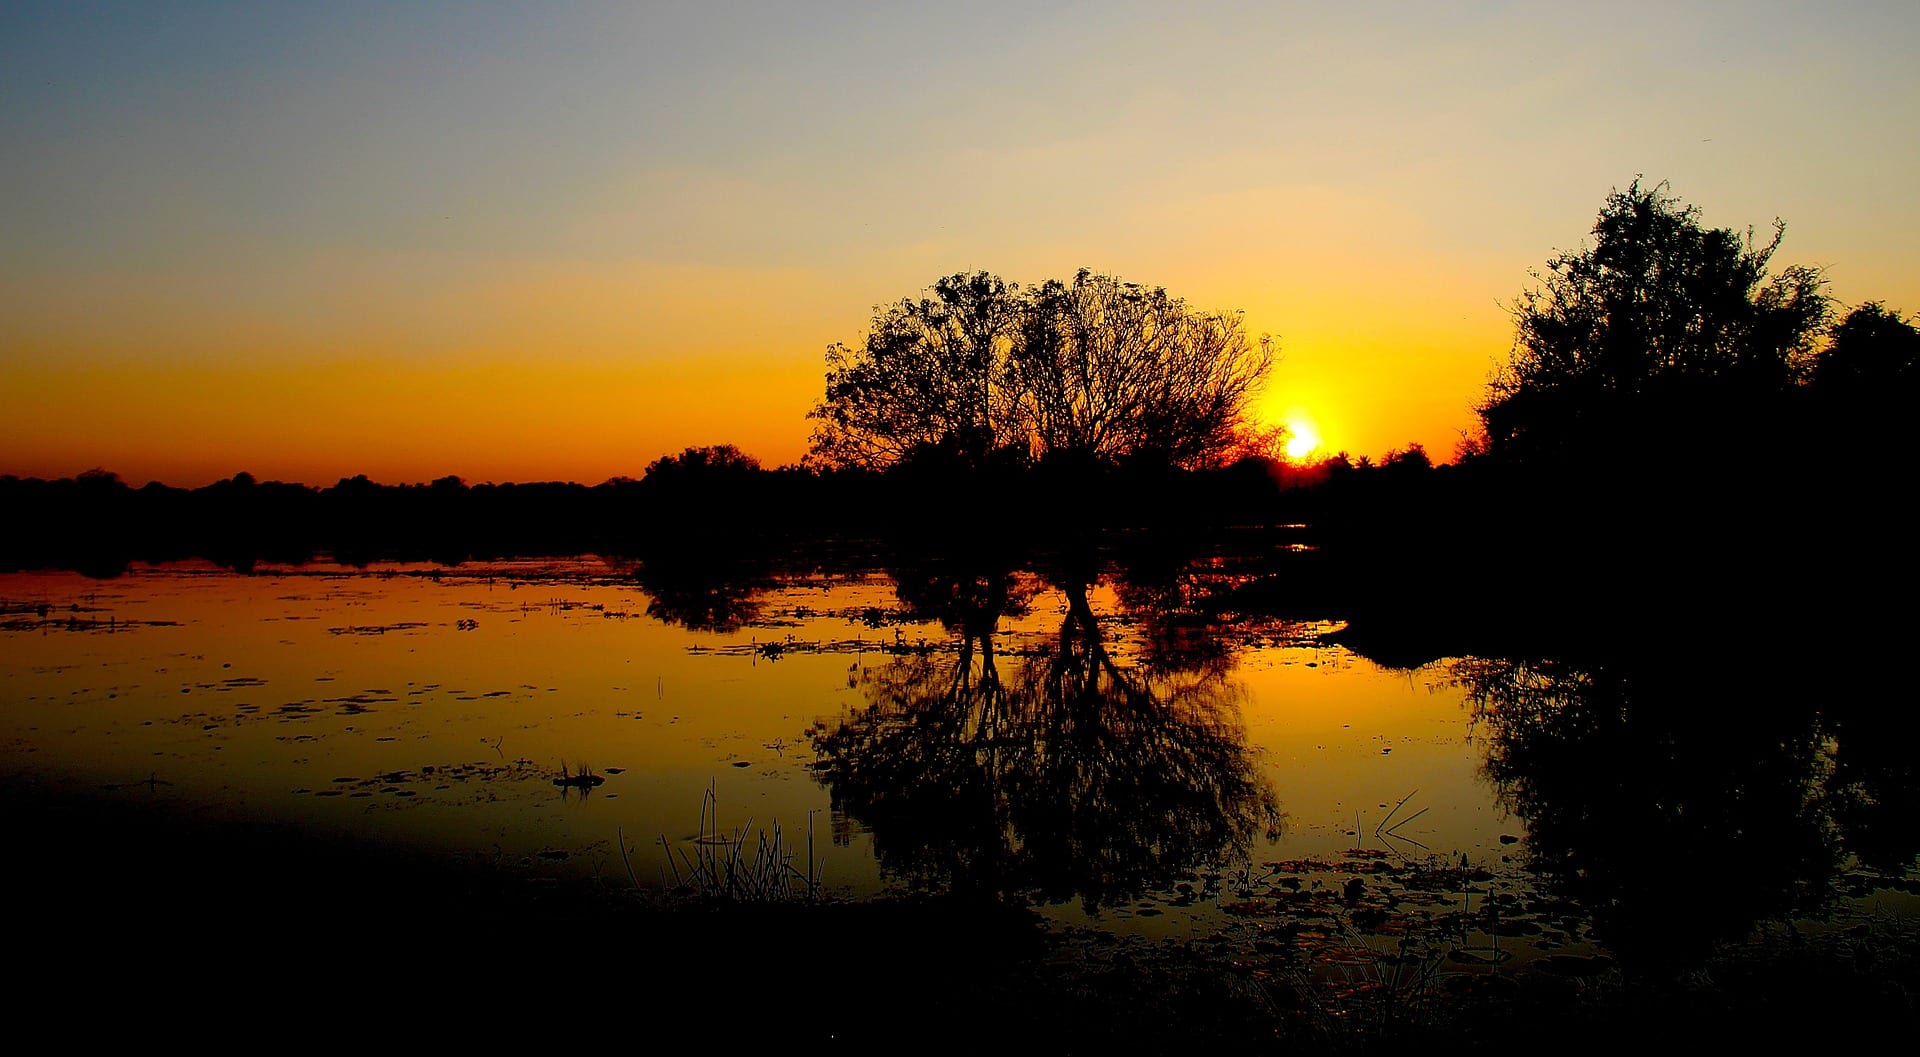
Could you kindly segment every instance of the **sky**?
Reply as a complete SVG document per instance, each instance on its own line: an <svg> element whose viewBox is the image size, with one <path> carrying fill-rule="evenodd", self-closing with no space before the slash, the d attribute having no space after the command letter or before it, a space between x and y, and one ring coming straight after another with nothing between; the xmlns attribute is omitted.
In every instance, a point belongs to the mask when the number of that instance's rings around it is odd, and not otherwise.
<svg viewBox="0 0 1920 1057"><path fill-rule="evenodd" d="M1835 300L1920 310L1920 4L1895 3L738 3L520 4L30 2L0 4L0 473L60 477L95 468L192 487L245 470L264 480L604 480L691 445L733 443L772 466L801 458L830 342L858 343L875 309L958 271L987 270L1026 284L1090 269L1166 289L1198 308L1243 310L1250 334L1274 334L1282 356L1255 408L1263 420L1317 432L1324 449L1375 455L1416 442L1443 459L1473 423L1471 406L1512 345L1511 304L1555 251L1580 248L1607 193L1643 175L1700 208L1710 226L1789 225L1777 262L1823 266Z"/></svg>

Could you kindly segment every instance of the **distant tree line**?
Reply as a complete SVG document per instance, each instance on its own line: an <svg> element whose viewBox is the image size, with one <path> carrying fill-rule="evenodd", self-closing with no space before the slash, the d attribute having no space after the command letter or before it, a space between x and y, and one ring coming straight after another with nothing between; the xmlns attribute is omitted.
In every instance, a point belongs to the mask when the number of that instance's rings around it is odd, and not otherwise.
<svg viewBox="0 0 1920 1057"><path fill-rule="evenodd" d="M256 479L248 472L193 490L152 482L136 488L105 469L56 480L1 476L0 569L65 568L112 576L131 563L203 558L234 568L329 559L353 565L395 559L440 562L585 554L639 558L694 571L794 554L801 565L842 555L855 562L900 538L961 545L984 533L1028 533L1043 539L1087 528L1219 525L1271 519L1285 496L1264 464L1250 463L1200 472L1115 469L1091 476L919 461L885 469L788 466L768 469L730 445L693 448L654 460L640 478L617 477L593 486L564 482L469 484L452 475L424 484L383 485L358 475L325 487Z"/></svg>

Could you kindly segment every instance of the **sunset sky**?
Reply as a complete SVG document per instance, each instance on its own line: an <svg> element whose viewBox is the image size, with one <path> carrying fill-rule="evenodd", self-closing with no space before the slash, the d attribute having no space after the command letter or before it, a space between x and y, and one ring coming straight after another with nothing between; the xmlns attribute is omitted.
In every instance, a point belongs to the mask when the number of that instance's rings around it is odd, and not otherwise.
<svg viewBox="0 0 1920 1057"><path fill-rule="evenodd" d="M1892 3L1063 4L661 3L648 4L149 3L0 4L0 473L63 477L98 465L140 482L200 485L236 472L320 484L360 472L382 481L606 479L689 445L733 442L770 465L800 458L830 341L858 342L873 308L956 271L984 269L1027 283L1087 267L1167 289L1200 307L1244 309L1250 332L1277 334L1283 357L1259 406L1271 421L1305 420L1330 447L1374 455L1416 440L1444 458L1470 423L1469 406L1512 339L1507 306L1555 249L1578 248L1607 192L1645 173L1725 227L1789 223L1779 262L1825 266L1837 301L1920 309L1920 4Z"/></svg>

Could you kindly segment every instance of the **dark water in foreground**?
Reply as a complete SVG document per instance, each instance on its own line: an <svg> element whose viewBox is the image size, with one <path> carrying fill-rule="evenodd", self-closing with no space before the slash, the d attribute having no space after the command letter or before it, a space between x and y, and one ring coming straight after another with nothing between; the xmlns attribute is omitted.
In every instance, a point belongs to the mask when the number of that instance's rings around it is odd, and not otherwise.
<svg viewBox="0 0 1920 1057"><path fill-rule="evenodd" d="M1456 657L1408 669L1381 666L1341 644L1342 621L1299 621L1205 602L1245 585L1206 563L1148 586L1113 575L1064 586L1032 573L796 575L682 591L641 585L632 568L590 560L481 566L298 567L240 576L207 566L157 566L104 582L67 574L0 575L0 765L13 776L239 818L279 820L625 886L665 889L745 836L744 856L775 856L763 895L798 896L812 880L833 897L927 890L1033 904L1060 925L1158 940L1199 938L1270 956L1323 981L1363 983L1402 961L1467 975L1533 964L1573 976L1608 971L1615 961L1678 963L1779 920L1817 929L1914 914L1916 772L1904 709L1831 692L1830 666L1880 664L1875 658L1767 656L1608 664L1559 658Z"/></svg>

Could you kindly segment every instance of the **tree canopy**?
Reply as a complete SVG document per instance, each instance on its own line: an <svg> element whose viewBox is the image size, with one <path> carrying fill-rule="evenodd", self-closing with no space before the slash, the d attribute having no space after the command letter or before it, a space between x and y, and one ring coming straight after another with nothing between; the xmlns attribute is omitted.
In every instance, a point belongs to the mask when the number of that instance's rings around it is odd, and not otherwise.
<svg viewBox="0 0 1920 1057"><path fill-rule="evenodd" d="M830 465L889 466L919 447L948 445L969 452L991 451L1008 443L1016 431L1012 394L1007 391L1005 366L1020 300L1019 288L983 271L972 275L958 274L938 280L922 298L906 298L877 309L864 344L856 350L837 343L829 347L825 398L808 416L818 421L811 443L813 457Z"/></svg>
<svg viewBox="0 0 1920 1057"><path fill-rule="evenodd" d="M1273 359L1271 341L1251 342L1239 313L1200 311L1159 289L1081 270L1070 283L1054 280L1026 289L984 272L943 277L924 295L877 308L865 341L858 347L830 346L824 399L809 414L816 422L811 458L827 465L889 466L923 450L938 449L973 460L1008 452L1033 460L1063 455L1106 462L1146 460L1180 466L1209 465L1228 452L1246 427L1247 403L1263 381Z"/></svg>
<svg viewBox="0 0 1920 1057"><path fill-rule="evenodd" d="M1920 330L1900 314L1878 302L1869 302L1854 309L1833 328L1831 345L1815 360L1810 381L1816 389L1837 393L1893 395L1920 385Z"/></svg>
<svg viewBox="0 0 1920 1057"><path fill-rule="evenodd" d="M1272 365L1271 343L1250 343L1238 313L1198 311L1164 292L1081 270L1070 284L1052 280L1031 291L1021 316L1023 324L1007 366L1025 426L1040 452L1069 451L1108 461L1132 456L1184 467L1208 463L1231 447L1244 424L1247 403Z"/></svg>
<svg viewBox="0 0 1920 1057"><path fill-rule="evenodd" d="M1646 188L1639 181L1608 196L1593 228L1594 245L1554 256L1513 308L1517 334L1509 361L1496 375L1478 409L1494 453L1534 455L1591 442L1613 444L1623 428L1644 429L1677 407L1681 415L1697 415L1718 397L1742 398L1790 389L1805 375L1831 312L1820 270L1797 265L1768 273L1785 228L1778 220L1764 244L1748 231L1703 227L1698 210L1669 194L1666 183Z"/></svg>
<svg viewBox="0 0 1920 1057"><path fill-rule="evenodd" d="M660 480L672 478L699 478L705 476L747 474L760 469L759 461L730 444L689 448L676 455L662 455L647 466L644 480Z"/></svg>

